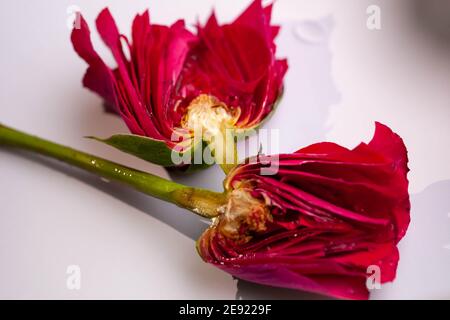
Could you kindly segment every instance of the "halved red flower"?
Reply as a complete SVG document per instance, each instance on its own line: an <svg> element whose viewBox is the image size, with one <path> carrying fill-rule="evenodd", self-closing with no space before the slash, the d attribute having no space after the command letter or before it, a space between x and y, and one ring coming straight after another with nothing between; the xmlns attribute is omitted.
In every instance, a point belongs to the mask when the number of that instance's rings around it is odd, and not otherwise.
<svg viewBox="0 0 450 320"><path fill-rule="evenodd" d="M117 63L117 68L112 70L103 61L95 51L90 40L90 31L84 19L80 16L80 28L74 28L71 37L74 48L79 55L87 62L89 66L83 80L84 85L104 98L106 103L114 109L123 119L132 133L165 141L170 145L172 143L170 139L174 124L170 116L169 100L173 91L187 55L197 38L186 29L183 20L178 21L171 26L154 25L150 24L148 12L136 16L133 23L131 44L124 35L120 34L108 9L104 9L99 15L96 21L98 31L102 39L110 49ZM132 58L127 60L123 44Z"/></svg>
<svg viewBox="0 0 450 320"><path fill-rule="evenodd" d="M102 96L110 107L121 116L133 134L161 141L171 148L177 144L177 137L187 132L191 135L197 124L205 131L226 128L246 129L256 126L269 114L282 90L282 81L287 68L286 60L276 60L274 40L279 27L270 26L271 6L263 8L260 0L255 0L244 13L231 24L220 26L213 13L205 26L198 26L198 36L187 30L182 19L170 26L151 24L148 11L136 16L133 23L131 41L119 32L108 9L102 10L96 21L98 31L105 43L110 48L118 67L111 70L94 50L90 38L90 31L85 21L81 16L79 28L74 28L71 37L74 49L90 65L82 81L85 86Z"/></svg>
<svg viewBox="0 0 450 320"><path fill-rule="evenodd" d="M368 266L375 265L381 269L381 283L394 280L399 257L396 245L406 232L409 222L409 212L410 208L407 175L407 151L401 138L384 125L377 123L374 136L369 144L362 143L352 150L327 142L315 144L291 154L284 154L266 159L259 157L250 159L230 172L225 184L229 197L227 206L211 227L198 240L198 250L203 259L239 278L263 284L310 291L336 297L358 299L369 298L366 283ZM276 166L272 175L261 175L261 169L270 170L268 166Z"/></svg>
<svg viewBox="0 0 450 320"><path fill-rule="evenodd" d="M184 113L183 106L187 107L190 101L201 94L206 94L214 96L224 103L229 108L239 111L239 117L236 124L237 128L250 128L258 125L273 109L274 105L282 90L283 79L288 67L285 59L277 60L275 56L276 50L274 40L281 27L270 25L272 6L262 7L260 0L255 0L232 24L219 25L213 11L205 26L198 25L198 32L199 42L191 52L185 64L181 77L182 88L178 93L176 100L181 101L180 110Z"/></svg>

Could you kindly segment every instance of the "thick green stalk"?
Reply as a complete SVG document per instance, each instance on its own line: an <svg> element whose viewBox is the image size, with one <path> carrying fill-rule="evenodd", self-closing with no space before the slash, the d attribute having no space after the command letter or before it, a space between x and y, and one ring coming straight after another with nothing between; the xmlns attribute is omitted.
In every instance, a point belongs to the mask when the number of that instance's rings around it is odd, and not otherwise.
<svg viewBox="0 0 450 320"><path fill-rule="evenodd" d="M225 201L225 195L207 190L187 186L147 173L118 164L105 159L36 137L2 125L0 123L0 145L23 149L54 158L79 168L89 171L105 178L123 183L151 196L170 202L187 209L203 217L212 218L218 214L217 210L219 206L223 205Z"/></svg>
<svg viewBox="0 0 450 320"><path fill-rule="evenodd" d="M226 175L238 164L237 140L232 129L224 129L223 131L214 136L210 142L213 146L213 153L216 161Z"/></svg>

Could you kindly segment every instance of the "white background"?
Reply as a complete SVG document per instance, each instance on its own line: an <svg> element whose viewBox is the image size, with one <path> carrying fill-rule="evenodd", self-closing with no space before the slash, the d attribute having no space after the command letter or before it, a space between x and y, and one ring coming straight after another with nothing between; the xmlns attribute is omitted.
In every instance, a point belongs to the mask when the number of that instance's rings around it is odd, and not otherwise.
<svg viewBox="0 0 450 320"><path fill-rule="evenodd" d="M290 63L284 99L277 112L265 127L280 129L281 151L288 152L314 142L330 140L352 147L362 140L369 140L373 132L373 121L378 120L388 125L403 137L408 147L411 171L409 175L412 204L412 220L408 234L400 244L401 258L396 281L373 293L372 298L450 298L450 216L450 153L449 149L450 91L450 36L442 28L450 15L449 1L378 1L343 0L339 1L317 1L277 0L273 14L275 22L284 24L278 41L280 56L287 56ZM228 275L202 262L195 251L194 242L206 225L185 211L52 161L1 149L0 154L0 298L124 298L145 299L286 298L299 299L313 296L294 291L264 287L234 280ZM170 23L182 17L191 25L199 18L203 22L214 5L221 21L231 21L250 1L55 1L20 1L0 2L0 122L135 167L168 177L164 170L83 138L87 135L106 136L127 130L116 116L103 114L100 99L80 86L85 64L73 52L69 39L67 7L77 4L93 30L94 18L103 7L109 6L122 32L128 35L133 16L148 7L153 22ZM194 177L183 178L185 182L220 189L221 173L214 167ZM382 30L371 31L366 28L366 9L372 3L381 7ZM68 290L66 268L70 265L79 265L81 269L81 290ZM93 31L94 43L99 52L110 62L109 55Z"/></svg>

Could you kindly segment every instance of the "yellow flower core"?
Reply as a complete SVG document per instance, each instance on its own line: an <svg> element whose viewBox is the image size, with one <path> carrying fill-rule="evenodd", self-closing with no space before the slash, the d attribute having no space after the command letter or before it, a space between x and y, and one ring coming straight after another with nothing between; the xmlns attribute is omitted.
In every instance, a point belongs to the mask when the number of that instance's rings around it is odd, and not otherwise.
<svg viewBox="0 0 450 320"><path fill-rule="evenodd" d="M213 96L201 94L191 102L183 119L181 124L183 128L189 129L194 132L194 134L200 133L204 141L212 142L217 135L223 134L226 129L234 127L239 117L239 108L236 109L237 112L231 110L222 102Z"/></svg>

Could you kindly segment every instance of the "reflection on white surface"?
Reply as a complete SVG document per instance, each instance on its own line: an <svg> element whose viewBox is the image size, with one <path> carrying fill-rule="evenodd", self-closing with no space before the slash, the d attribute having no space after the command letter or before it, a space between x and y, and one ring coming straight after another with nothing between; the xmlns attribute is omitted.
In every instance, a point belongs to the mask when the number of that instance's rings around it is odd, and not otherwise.
<svg viewBox="0 0 450 320"><path fill-rule="evenodd" d="M448 274L448 269L450 265L450 250L445 248L446 244L450 243L450 219L448 215L450 211L450 179L432 184L419 193L411 195L411 221L409 229L405 237L400 244L400 259L395 282L385 285L382 290L373 292L373 299L450 299L450 278Z"/></svg>
<svg viewBox="0 0 450 320"><path fill-rule="evenodd" d="M292 31L299 40L304 41L310 43L319 43L325 41L329 38L329 23L326 23L326 21L299 21L292 27Z"/></svg>

